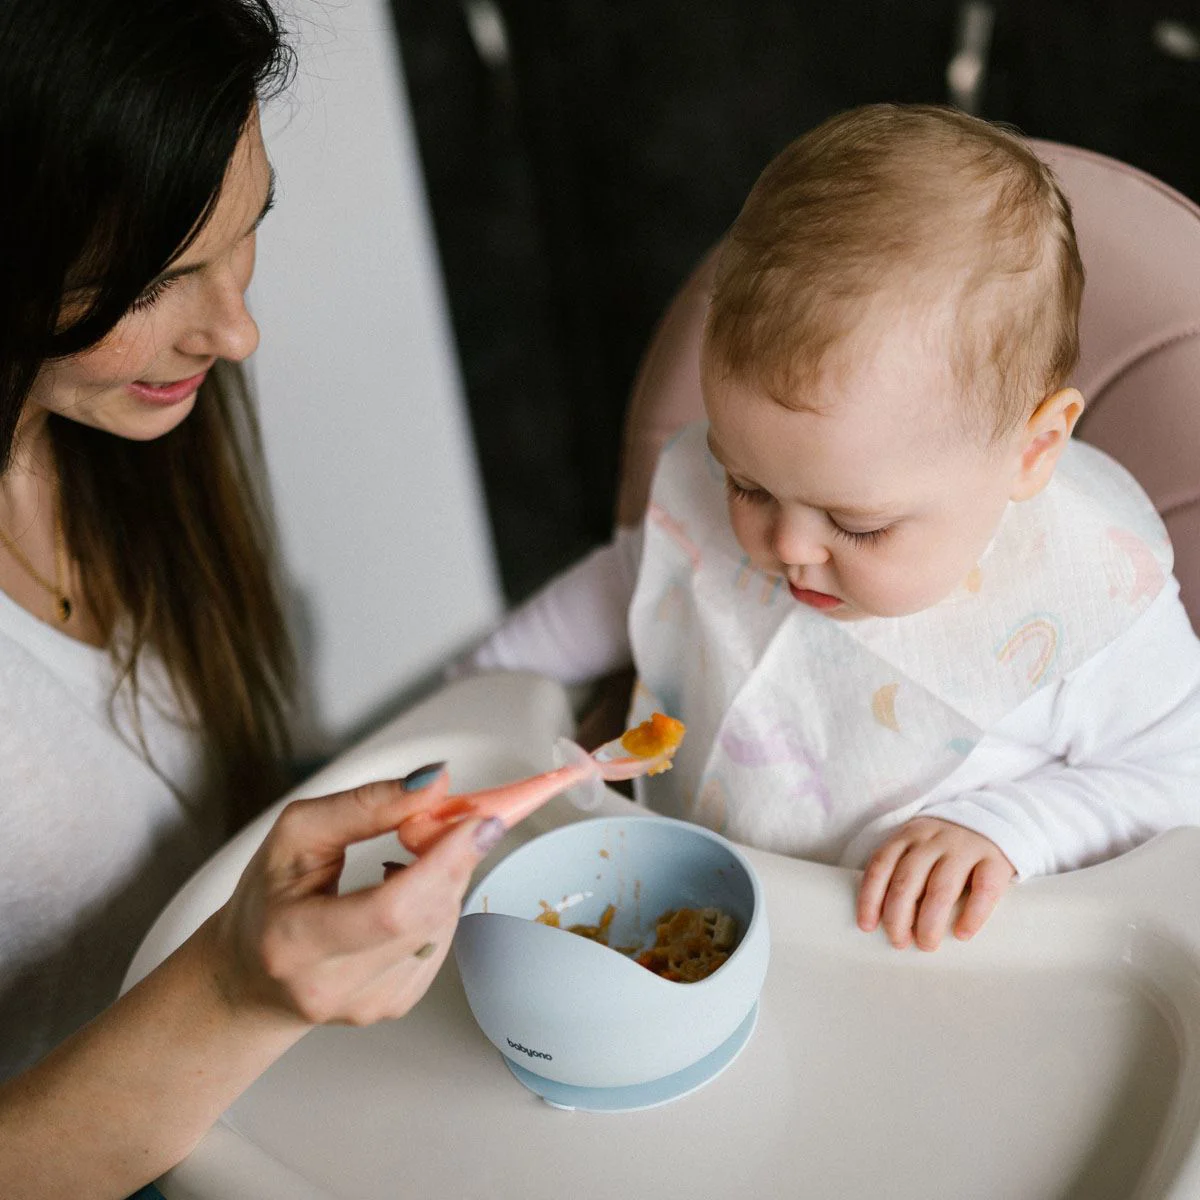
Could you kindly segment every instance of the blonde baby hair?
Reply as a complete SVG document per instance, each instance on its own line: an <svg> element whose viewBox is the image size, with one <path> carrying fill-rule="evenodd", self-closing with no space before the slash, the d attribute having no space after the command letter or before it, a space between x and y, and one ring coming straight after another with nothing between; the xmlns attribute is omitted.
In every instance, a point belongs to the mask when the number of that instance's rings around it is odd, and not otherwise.
<svg viewBox="0 0 1200 1200"><path fill-rule="evenodd" d="M718 264L703 343L706 366L796 409L813 407L810 388L857 331L906 312L949 314L950 320L932 323L961 392L963 423L995 440L1018 426L1048 394L1065 385L1078 359L1078 315L1084 279L1069 206L1052 172L1017 132L946 107L873 104L836 115L788 146L763 170L725 240Z"/></svg>

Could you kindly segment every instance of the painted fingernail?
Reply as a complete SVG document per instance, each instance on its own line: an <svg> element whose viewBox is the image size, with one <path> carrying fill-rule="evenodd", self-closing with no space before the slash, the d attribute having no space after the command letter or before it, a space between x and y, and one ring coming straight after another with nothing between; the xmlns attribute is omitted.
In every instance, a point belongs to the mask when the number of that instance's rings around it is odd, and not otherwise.
<svg viewBox="0 0 1200 1200"><path fill-rule="evenodd" d="M427 786L443 773L447 764L443 761L422 766L411 772L401 780L400 785L404 791L417 791Z"/></svg>
<svg viewBox="0 0 1200 1200"><path fill-rule="evenodd" d="M382 865L385 880L393 876L393 875L406 869L407 864L393 861L384 861Z"/></svg>
<svg viewBox="0 0 1200 1200"><path fill-rule="evenodd" d="M503 837L506 831L504 823L497 818L493 817L481 823L477 829L474 838L476 848L481 854L489 852Z"/></svg>

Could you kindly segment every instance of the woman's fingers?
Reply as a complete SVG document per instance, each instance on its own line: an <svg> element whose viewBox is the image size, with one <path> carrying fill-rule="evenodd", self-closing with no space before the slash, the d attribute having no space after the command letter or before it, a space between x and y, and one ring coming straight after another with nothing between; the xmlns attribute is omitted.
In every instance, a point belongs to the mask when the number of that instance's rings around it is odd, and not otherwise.
<svg viewBox="0 0 1200 1200"><path fill-rule="evenodd" d="M475 866L505 833L505 826L495 818L462 823L441 839L428 853L402 870L389 874L381 884L342 896L314 894L295 902L287 919L272 930L264 950L277 971L292 969L305 957L354 955L382 946L393 946L397 952L422 946L430 930L457 921L461 903Z"/></svg>
<svg viewBox="0 0 1200 1200"><path fill-rule="evenodd" d="M473 869L506 831L497 819L465 820L425 855L402 870L392 870L381 885L339 896L336 887L349 844L395 830L404 817L443 802L449 785L441 764L436 767L403 781L371 784L336 795L296 802L286 808L246 868L219 921L224 984L232 1003L262 1005L299 1016L308 1022L349 1021L356 1024L403 1013L423 993L450 945Z"/></svg>
<svg viewBox="0 0 1200 1200"><path fill-rule="evenodd" d="M449 783L443 763L411 773L405 780L373 782L335 795L295 801L284 809L264 844L267 871L277 879L292 880L336 862L339 866L346 846L393 830L406 818L443 802Z"/></svg>
<svg viewBox="0 0 1200 1200"><path fill-rule="evenodd" d="M487 817L481 819L463 821L443 836L405 871L404 875L414 875L419 878L427 874L437 873L453 882L462 897L474 868L491 851L507 832L506 823L497 817Z"/></svg>
<svg viewBox="0 0 1200 1200"><path fill-rule="evenodd" d="M451 902L437 911L412 911L404 931L394 938L368 944L336 954L324 953L310 943L307 956L289 964L280 982L291 998L291 1005L312 1023L336 1022L362 1025L387 1017L401 1017L423 993L441 965L452 942L458 916L458 906Z"/></svg>

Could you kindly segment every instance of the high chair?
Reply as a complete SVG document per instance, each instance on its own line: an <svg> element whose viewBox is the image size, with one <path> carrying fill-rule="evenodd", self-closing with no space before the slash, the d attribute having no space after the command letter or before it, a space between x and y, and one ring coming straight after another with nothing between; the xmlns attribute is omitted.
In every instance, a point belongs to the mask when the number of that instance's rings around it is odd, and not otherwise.
<svg viewBox="0 0 1200 1200"><path fill-rule="evenodd" d="M610 1200L648 1195L668 1200L740 1196L1009 1200L1196 1200L1200 1187L1200 829L1176 829L1111 862L1015 887L983 931L967 945L948 940L937 953L899 952L853 925L857 873L746 848L763 887L772 941L758 1027L736 1063L697 1093L646 1113L565 1113L535 1100L512 1076L473 1022L451 962L412 1014L363 1029L320 1028L310 1033L238 1100L191 1154L161 1182L168 1200L330 1200L387 1195ZM1200 411L1187 385L1200 375L1200 209L1138 171L1085 151L1042 144L1073 200L1088 278L1079 384L1092 403L1082 432L1130 466L1162 510L1177 544L1178 569L1196 621L1200 615ZM342 754L291 795L320 795L445 759L458 789L480 788L547 768L554 739L574 730L568 697L558 685L530 674L490 674L457 681ZM639 518L657 453L669 432L700 412L697 355L709 264L702 264L669 309L642 366L629 419L620 518ZM128 989L225 901L286 797L215 855L172 901L145 939L123 985ZM349 848L341 890L374 886L400 847L388 835ZM494 856L579 817L569 803L553 801L515 828ZM633 817L642 811L610 791L602 813ZM581 873L580 888L594 887L593 867Z"/></svg>
<svg viewBox="0 0 1200 1200"><path fill-rule="evenodd" d="M1081 317L1081 359L1073 380L1088 402L1076 434L1104 450L1131 471L1160 510L1175 547L1175 569L1192 622L1200 631L1200 207L1152 176L1101 154L1040 140L1035 149L1053 167L1072 205L1086 280ZM626 420L618 511L619 524L635 524L644 509L655 462L665 440L684 423L702 416L698 362L700 337L714 261L711 253L695 271L668 307L640 366Z"/></svg>

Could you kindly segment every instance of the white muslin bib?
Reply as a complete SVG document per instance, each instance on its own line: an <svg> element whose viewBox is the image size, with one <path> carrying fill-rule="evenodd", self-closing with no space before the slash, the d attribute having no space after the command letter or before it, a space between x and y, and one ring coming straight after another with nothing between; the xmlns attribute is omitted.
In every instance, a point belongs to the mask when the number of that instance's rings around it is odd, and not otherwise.
<svg viewBox="0 0 1200 1200"><path fill-rule="evenodd" d="M723 470L708 452L704 422L686 428L662 454L647 515L642 561L629 619L638 680L630 721L660 709L684 720L689 730L671 771L645 782L641 795L656 810L701 823L746 844L818 861L838 864L858 831L884 813L919 809L921 798L959 766L985 732L1040 689L1062 679L1126 631L1164 587L1174 562L1169 539L1150 501L1127 472L1097 449L1071 441L1049 485L1034 499L1010 505L987 553L963 584L940 604L911 616L839 622L794 601L782 579L753 569L734 538L727 516Z"/></svg>

